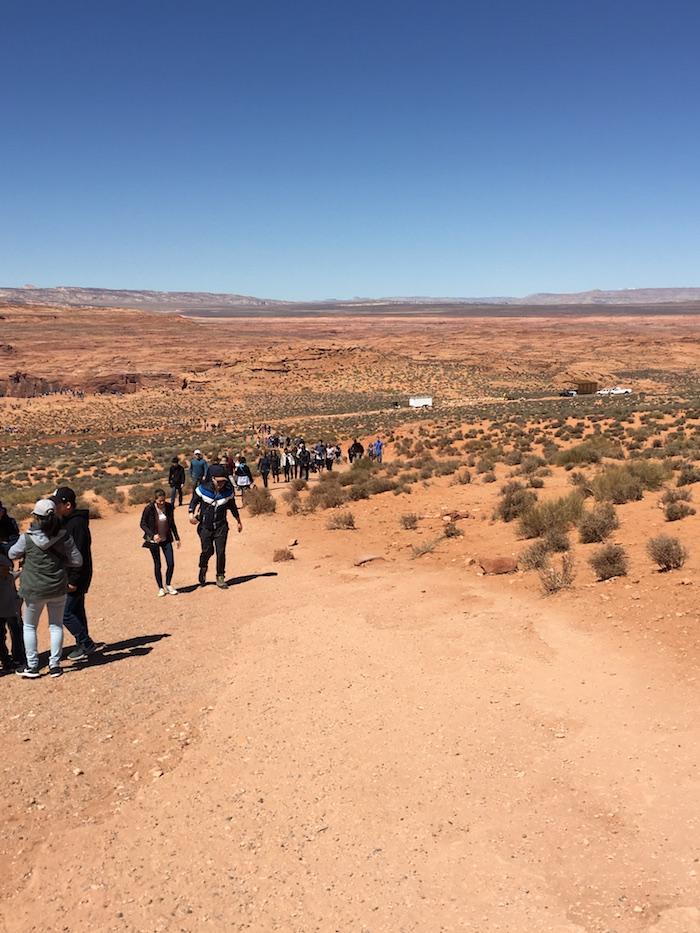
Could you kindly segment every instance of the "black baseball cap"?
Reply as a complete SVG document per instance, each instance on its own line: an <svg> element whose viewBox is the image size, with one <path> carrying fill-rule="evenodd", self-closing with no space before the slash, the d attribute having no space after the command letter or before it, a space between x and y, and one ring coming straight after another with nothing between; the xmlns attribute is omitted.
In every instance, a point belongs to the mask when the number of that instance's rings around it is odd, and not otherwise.
<svg viewBox="0 0 700 933"><path fill-rule="evenodd" d="M76 495L73 489L69 487L59 487L55 492L52 497L57 503L70 503L74 505L76 504Z"/></svg>

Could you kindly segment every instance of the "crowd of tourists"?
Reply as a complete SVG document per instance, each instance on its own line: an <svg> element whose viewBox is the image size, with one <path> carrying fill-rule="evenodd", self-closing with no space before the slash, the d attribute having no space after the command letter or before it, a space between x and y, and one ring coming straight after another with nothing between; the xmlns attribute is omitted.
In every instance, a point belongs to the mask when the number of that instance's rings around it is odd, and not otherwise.
<svg viewBox="0 0 700 933"><path fill-rule="evenodd" d="M35 503L28 529L21 534L17 523L0 501L0 670L34 680L41 675L36 633L43 610L47 611L50 639L48 675L58 678L62 673L64 629L72 635L76 643L66 656L71 662L87 662L104 651L106 644L91 638L85 604L93 574L92 545L88 509L79 508L75 490L64 485ZM197 527L200 544L198 583L206 586L209 561L215 556L216 586L226 590L226 550L230 513L240 534L243 529L237 499L243 504L258 475L266 489L269 484L309 478L311 472L332 471L343 459L340 444L321 441L309 446L302 438L281 437L268 429L257 443L256 477L244 457L223 453L208 462L198 447L187 465L173 456L168 475L169 497L164 489L157 489L142 513L140 523L144 548L150 551L158 597L178 594L172 584L175 566L174 550L181 545L175 514L176 508L183 505L187 475L193 490L187 508L189 522ZM350 464L365 455L381 462L384 445L379 438L366 449L356 438L347 450Z"/></svg>

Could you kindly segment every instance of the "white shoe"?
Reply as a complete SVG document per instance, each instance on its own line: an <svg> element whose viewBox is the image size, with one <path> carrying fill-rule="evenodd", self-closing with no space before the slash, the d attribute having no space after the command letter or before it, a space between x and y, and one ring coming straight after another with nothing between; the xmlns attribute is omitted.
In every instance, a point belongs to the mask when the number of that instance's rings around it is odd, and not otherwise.
<svg viewBox="0 0 700 933"><path fill-rule="evenodd" d="M160 597L165 597L166 595L166 590L162 588L160 588L157 595Z"/></svg>
<svg viewBox="0 0 700 933"><path fill-rule="evenodd" d="M177 589L173 587L170 585L166 585L166 590L169 595L177 595L178 593Z"/></svg>

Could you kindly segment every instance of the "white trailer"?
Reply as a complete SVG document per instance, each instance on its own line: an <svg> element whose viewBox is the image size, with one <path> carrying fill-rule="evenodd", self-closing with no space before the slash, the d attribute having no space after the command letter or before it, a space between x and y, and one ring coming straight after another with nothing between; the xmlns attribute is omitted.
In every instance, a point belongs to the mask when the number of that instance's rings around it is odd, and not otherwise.
<svg viewBox="0 0 700 933"><path fill-rule="evenodd" d="M409 398L409 406L415 408L432 408L433 402L432 396L423 395L421 396L413 396Z"/></svg>

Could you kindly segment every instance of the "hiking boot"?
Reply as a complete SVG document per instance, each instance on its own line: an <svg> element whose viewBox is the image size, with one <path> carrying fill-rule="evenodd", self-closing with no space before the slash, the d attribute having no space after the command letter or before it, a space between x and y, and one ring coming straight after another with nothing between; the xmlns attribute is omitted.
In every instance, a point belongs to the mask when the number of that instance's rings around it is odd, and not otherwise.
<svg viewBox="0 0 700 933"><path fill-rule="evenodd" d="M49 668L49 676L54 678L62 676L63 671L60 665L56 665Z"/></svg>
<svg viewBox="0 0 700 933"><path fill-rule="evenodd" d="M23 677L27 679L35 679L40 677L40 673L38 668L37 668L27 666L21 669L17 669L15 673L19 676Z"/></svg>
<svg viewBox="0 0 700 933"><path fill-rule="evenodd" d="M173 587L170 585L166 585L165 589L169 595L177 595L178 593L177 589Z"/></svg>
<svg viewBox="0 0 700 933"><path fill-rule="evenodd" d="M223 589L228 589L229 587L228 583L227 583L224 575L220 575L216 577L216 587Z"/></svg>
<svg viewBox="0 0 700 933"><path fill-rule="evenodd" d="M204 586L206 583L206 573L207 573L206 569L199 569L198 581L200 586Z"/></svg>

